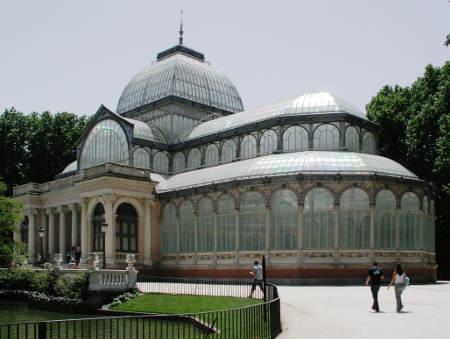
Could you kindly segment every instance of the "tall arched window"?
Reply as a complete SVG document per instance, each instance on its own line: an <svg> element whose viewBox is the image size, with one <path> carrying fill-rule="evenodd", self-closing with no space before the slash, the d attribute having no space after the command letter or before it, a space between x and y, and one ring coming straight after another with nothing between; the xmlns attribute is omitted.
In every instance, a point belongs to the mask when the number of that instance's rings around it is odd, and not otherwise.
<svg viewBox="0 0 450 339"><path fill-rule="evenodd" d="M218 163L218 147L214 144L209 144L205 150L205 164L206 166L210 166Z"/></svg>
<svg viewBox="0 0 450 339"><path fill-rule="evenodd" d="M255 137L250 134L243 137L241 143L241 149L240 147L241 153L241 157L244 158L251 158L256 156L257 154L257 141Z"/></svg>
<svg viewBox="0 0 450 339"><path fill-rule="evenodd" d="M226 141L225 142L222 147L221 159L222 163L232 162L231 161L236 158L237 148L236 141L230 139Z"/></svg>
<svg viewBox="0 0 450 339"><path fill-rule="evenodd" d="M319 188L309 191L305 198L303 214L303 231L302 236L304 249L333 249L334 247L335 232L334 201L330 192L325 189Z"/></svg>
<svg viewBox="0 0 450 339"><path fill-rule="evenodd" d="M266 249L266 219L265 202L263 196L257 192L250 192L245 195L241 201L240 218L239 241L240 250L249 251L257 251Z"/></svg>
<svg viewBox="0 0 450 339"><path fill-rule="evenodd" d="M138 232L138 223L137 214L135 209L132 205L127 203L122 203L118 208L116 214L117 214L116 223L116 252L137 252L138 250L137 246Z"/></svg>
<svg viewBox="0 0 450 339"><path fill-rule="evenodd" d="M197 230L198 248L198 252L214 252L214 241L215 237L214 224L213 205L210 199L205 198L200 201L198 209L198 226Z"/></svg>
<svg viewBox="0 0 450 339"><path fill-rule="evenodd" d="M423 198L423 203L422 210L423 208L422 221L422 249L425 250L429 250L430 246L430 236L429 227L430 229L429 220L429 208L428 199L425 195Z"/></svg>
<svg viewBox="0 0 450 339"><path fill-rule="evenodd" d="M370 246L370 203L368 195L361 189L354 188L344 192L341 198L339 217L339 249L368 249Z"/></svg>
<svg viewBox="0 0 450 339"><path fill-rule="evenodd" d="M317 127L314 133L314 149L335 149L339 148L339 138L340 134L338 129L336 126L329 124L324 124Z"/></svg>
<svg viewBox="0 0 450 339"><path fill-rule="evenodd" d="M93 235L92 240L93 238L93 250L94 252L98 252L103 251L103 234L101 231L101 225L104 220L105 216L104 215L105 213L103 204L99 203L95 206L93 220Z"/></svg>
<svg viewBox="0 0 450 339"><path fill-rule="evenodd" d="M182 152L178 152L174 155L173 160L173 173L178 173L182 172L185 168L185 157L183 153Z"/></svg>
<svg viewBox="0 0 450 339"><path fill-rule="evenodd" d="M193 253L195 250L195 222L194 209L192 203L188 201L182 203L180 210L180 233L179 242L180 240L179 249L180 253Z"/></svg>
<svg viewBox="0 0 450 339"><path fill-rule="evenodd" d="M359 152L359 134L356 128L352 126L348 126L345 132L345 147L349 149L354 151Z"/></svg>
<svg viewBox="0 0 450 339"><path fill-rule="evenodd" d="M370 132L365 132L363 136L362 147L362 151L365 153L372 154L376 154L376 141L374 135Z"/></svg>
<svg viewBox="0 0 450 339"><path fill-rule="evenodd" d="M189 152L188 159L188 166L187 164L188 169L193 169L197 168L201 166L201 153L199 149L198 148L194 148Z"/></svg>
<svg viewBox="0 0 450 339"><path fill-rule="evenodd" d="M171 204L167 204L164 209L162 216L162 251L164 254L177 253L177 227L176 212L175 207Z"/></svg>
<svg viewBox="0 0 450 339"><path fill-rule="evenodd" d="M374 237L375 235L374 245L375 249L396 249L396 224L395 219L396 201L393 193L388 190L382 190L377 194L375 216L375 228Z"/></svg>
<svg viewBox="0 0 450 339"><path fill-rule="evenodd" d="M260 142L260 154L262 155L271 153L277 149L278 137L277 133L273 130L266 130L261 137Z"/></svg>
<svg viewBox="0 0 450 339"><path fill-rule="evenodd" d="M270 249L275 250L288 250L297 249L299 245L297 240L298 232L298 207L297 198L293 192L289 190L280 190L273 196L271 206L270 239Z"/></svg>
<svg viewBox="0 0 450 339"><path fill-rule="evenodd" d="M419 201L417 197L414 193L408 192L402 196L401 203L400 226L400 249L420 249L420 226L419 222L420 218L420 212Z"/></svg>
<svg viewBox="0 0 450 339"><path fill-rule="evenodd" d="M134 150L133 155L133 166L137 167L148 168L150 167L150 155L148 151L144 148L143 147L139 147Z"/></svg>
<svg viewBox="0 0 450 339"><path fill-rule="evenodd" d="M218 216L217 223L218 221L217 232L217 251L219 252L236 251L236 217L235 206L233 198L229 195L224 195L220 200L218 206Z"/></svg>
<svg viewBox="0 0 450 339"><path fill-rule="evenodd" d="M166 153L164 152L158 152L154 155L153 160L153 169L156 173L160 173L164 174L168 173L169 163L169 159Z"/></svg>
<svg viewBox="0 0 450 339"><path fill-rule="evenodd" d="M428 221L429 227L429 251L434 252L435 250L435 205L433 200L431 200L429 204L429 205L430 212L428 217L429 219L429 223Z"/></svg>
<svg viewBox="0 0 450 339"><path fill-rule="evenodd" d="M308 150L308 133L306 129L300 126L292 126L287 128L283 134L283 150L288 151L299 151Z"/></svg>
<svg viewBox="0 0 450 339"><path fill-rule="evenodd" d="M119 124L113 120L109 119L105 119L94 126L86 139L81 152L80 161L80 168L82 169L91 167L108 162L114 162L129 165L130 153L125 132Z"/></svg>

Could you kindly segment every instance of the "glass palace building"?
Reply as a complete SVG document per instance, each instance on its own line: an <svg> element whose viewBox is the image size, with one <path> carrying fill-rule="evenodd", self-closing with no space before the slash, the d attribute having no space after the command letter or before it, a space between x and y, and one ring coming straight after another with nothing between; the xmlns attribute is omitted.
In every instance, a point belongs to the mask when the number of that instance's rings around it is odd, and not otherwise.
<svg viewBox="0 0 450 339"><path fill-rule="evenodd" d="M41 250L38 228L44 227L43 254L66 253L70 247L80 245L82 250L81 264L86 265L89 254L98 254L101 260L105 249L107 268L124 268L127 253L136 254L139 272L158 275L219 278L246 278L254 260L265 257L268 278L279 283L349 283L364 280L374 259L387 269L400 262L416 281L436 281L434 209L434 195L430 186L400 164L378 155L378 136L380 126L369 121L364 113L347 101L327 93L311 93L245 111L239 93L229 78L205 60L204 55L181 43L157 55L157 60L134 76L121 94L116 112L101 106L77 143L77 159L52 181L44 184L31 183L15 188L14 197L24 205L26 218L16 239L27 243L31 259ZM104 220L109 225L104 250L101 225Z"/></svg>

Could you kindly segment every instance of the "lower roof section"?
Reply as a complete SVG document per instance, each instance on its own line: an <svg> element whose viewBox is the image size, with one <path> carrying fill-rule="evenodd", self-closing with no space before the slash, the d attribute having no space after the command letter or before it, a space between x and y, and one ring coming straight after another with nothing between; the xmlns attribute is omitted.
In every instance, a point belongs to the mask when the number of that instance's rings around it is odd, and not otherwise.
<svg viewBox="0 0 450 339"><path fill-rule="evenodd" d="M308 151L294 153L274 154L197 170L178 174L166 179L160 175L152 173L152 180L159 182L156 188L157 193L162 193L239 180L291 176L299 174L312 175L328 175L332 174L351 175L374 175L387 176L415 180L420 180L416 175L395 161L380 156L362 153L322 151Z"/></svg>

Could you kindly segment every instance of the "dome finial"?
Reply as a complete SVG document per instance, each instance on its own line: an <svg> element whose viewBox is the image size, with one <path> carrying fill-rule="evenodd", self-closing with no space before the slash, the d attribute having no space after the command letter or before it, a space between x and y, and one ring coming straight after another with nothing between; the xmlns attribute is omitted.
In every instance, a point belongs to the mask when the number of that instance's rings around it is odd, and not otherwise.
<svg viewBox="0 0 450 339"><path fill-rule="evenodd" d="M179 33L180 35L179 40L179 44L182 45L183 43L183 38L182 36L184 32L183 31L183 27L182 29L183 25L182 18L183 11L181 9L181 16L180 25L180 29Z"/></svg>

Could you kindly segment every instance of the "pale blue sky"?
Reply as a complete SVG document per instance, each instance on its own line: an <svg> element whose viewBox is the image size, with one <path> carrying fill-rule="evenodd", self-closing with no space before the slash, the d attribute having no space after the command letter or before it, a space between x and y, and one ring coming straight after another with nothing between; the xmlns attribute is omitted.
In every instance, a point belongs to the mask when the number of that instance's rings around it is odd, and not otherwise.
<svg viewBox="0 0 450 339"><path fill-rule="evenodd" d="M450 57L450 49L443 46L447 34L450 34L450 3L446 0L299 0L295 1L233 0L222 1L202 0L145 1L141 0L13 1L0 0L0 11L2 26L0 33L0 110L14 106L25 114L47 110L53 113L67 111L82 115L93 115L102 104L115 111L121 93L133 76L156 59L156 54L178 43L180 13L183 9L184 44L204 53L208 62L225 73L236 86L247 109L312 92L327 91L352 103L362 110L385 84L408 86L422 75L427 64L442 66Z"/></svg>

